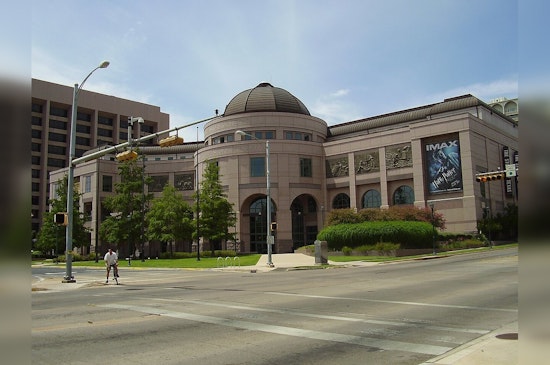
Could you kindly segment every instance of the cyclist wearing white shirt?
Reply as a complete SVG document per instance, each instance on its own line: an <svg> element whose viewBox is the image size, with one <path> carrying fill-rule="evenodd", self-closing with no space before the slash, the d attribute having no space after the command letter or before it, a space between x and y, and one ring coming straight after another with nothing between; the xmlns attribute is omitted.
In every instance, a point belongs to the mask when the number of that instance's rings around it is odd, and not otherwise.
<svg viewBox="0 0 550 365"><path fill-rule="evenodd" d="M106 283L108 283L109 275L111 267L113 267L115 279L119 277L118 272L118 257L116 253L110 247L109 250L105 255L104 258L106 265L107 272Z"/></svg>

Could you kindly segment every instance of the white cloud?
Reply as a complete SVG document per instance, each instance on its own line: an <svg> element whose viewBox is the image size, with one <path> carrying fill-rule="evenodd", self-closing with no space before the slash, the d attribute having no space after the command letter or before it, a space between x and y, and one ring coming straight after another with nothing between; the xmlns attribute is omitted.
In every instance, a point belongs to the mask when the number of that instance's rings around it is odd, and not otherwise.
<svg viewBox="0 0 550 365"><path fill-rule="evenodd" d="M345 96L349 94L349 89L341 89L331 94L331 96L336 97L340 97Z"/></svg>
<svg viewBox="0 0 550 365"><path fill-rule="evenodd" d="M329 125L345 122L361 118L358 108L353 102L349 100L350 93L350 89L340 89L318 99L308 108L313 116L323 119Z"/></svg>
<svg viewBox="0 0 550 365"><path fill-rule="evenodd" d="M429 97L433 102L443 101L443 99L466 94L470 94L486 102L497 97L509 97L513 98L518 96L518 81L516 75L508 78L498 80L494 80L486 83L479 83L453 88L436 94Z"/></svg>

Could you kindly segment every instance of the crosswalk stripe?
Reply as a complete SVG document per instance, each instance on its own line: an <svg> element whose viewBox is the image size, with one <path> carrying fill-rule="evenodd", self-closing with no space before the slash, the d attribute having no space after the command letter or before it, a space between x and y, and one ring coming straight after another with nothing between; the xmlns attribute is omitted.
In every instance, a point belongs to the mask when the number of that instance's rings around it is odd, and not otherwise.
<svg viewBox="0 0 550 365"><path fill-rule="evenodd" d="M453 348L424 344L419 344L397 341L386 340L375 338L318 331L282 326L263 324L245 321L181 312L152 307L111 303L100 306L115 309L132 310L138 312L188 320L198 322L225 326L255 331L320 340L358 345L373 348L388 350L402 351L434 355L440 355L452 349Z"/></svg>

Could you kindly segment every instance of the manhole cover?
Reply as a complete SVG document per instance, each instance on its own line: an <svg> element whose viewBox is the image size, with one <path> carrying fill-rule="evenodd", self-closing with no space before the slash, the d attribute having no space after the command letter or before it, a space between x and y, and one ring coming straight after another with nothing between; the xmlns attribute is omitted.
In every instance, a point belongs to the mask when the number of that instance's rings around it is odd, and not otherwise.
<svg viewBox="0 0 550 365"><path fill-rule="evenodd" d="M518 333L503 333L505 334L500 334L496 336L496 338L508 340L518 340Z"/></svg>

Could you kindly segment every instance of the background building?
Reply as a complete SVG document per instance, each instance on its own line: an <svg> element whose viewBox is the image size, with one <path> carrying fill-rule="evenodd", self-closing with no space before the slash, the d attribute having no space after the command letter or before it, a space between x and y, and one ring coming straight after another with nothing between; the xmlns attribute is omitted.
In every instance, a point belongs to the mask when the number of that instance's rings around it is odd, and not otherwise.
<svg viewBox="0 0 550 365"><path fill-rule="evenodd" d="M145 172L158 182L158 190L166 183L176 184L187 199L191 199L197 175L200 180L207 161L216 161L220 169L222 185L237 214L236 230L241 241L240 250L244 252L265 252L267 231L266 166L269 158L271 209L271 220L277 223L273 252L284 253L313 242L318 232L325 224L327 215L332 209L347 208L359 209L370 208L386 209L393 205L430 206L445 216L448 232L475 232L485 209L490 209L492 214L503 212L506 204L517 202L515 177L483 184L475 182L475 173L504 169L507 159L518 156L518 130L516 121L471 95L446 99L442 102L331 126L310 114L306 106L290 92L263 82L255 87L239 93L228 103L223 114L204 125L204 142L168 148L148 147ZM83 196L84 206L94 210L95 202L104 192L103 176L111 176L112 183L117 182L116 161L92 161L76 168L75 176L88 177L102 191ZM52 174L52 182L62 178L63 170ZM181 250L187 250L186 243L180 243ZM147 255L155 255L151 247ZM157 189L151 185L145 189Z"/></svg>
<svg viewBox="0 0 550 365"><path fill-rule="evenodd" d="M32 106L31 125L32 131L31 152L32 174L32 230L37 233L42 221L42 214L49 209L48 201L50 196L49 185L49 173L68 166L73 92L73 88L36 79L32 79ZM76 132L76 157L81 157L86 151L104 145L112 145L128 140L127 122L129 116L142 116L145 121L140 130L135 130L134 138L168 129L169 125L169 115L160 111L159 107L83 90L79 91L79 99ZM155 143L151 139L149 143Z"/></svg>
<svg viewBox="0 0 550 365"><path fill-rule="evenodd" d="M518 98L510 99L504 97L500 97L492 100L487 103L496 110L502 113L516 121L519 121L519 105Z"/></svg>

